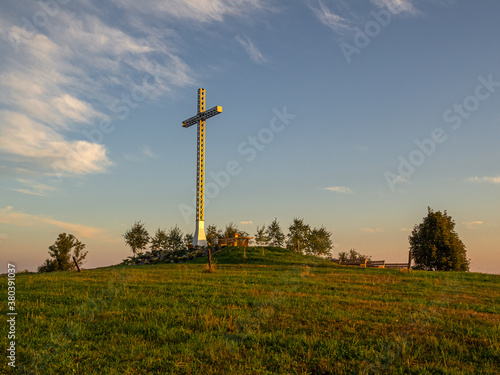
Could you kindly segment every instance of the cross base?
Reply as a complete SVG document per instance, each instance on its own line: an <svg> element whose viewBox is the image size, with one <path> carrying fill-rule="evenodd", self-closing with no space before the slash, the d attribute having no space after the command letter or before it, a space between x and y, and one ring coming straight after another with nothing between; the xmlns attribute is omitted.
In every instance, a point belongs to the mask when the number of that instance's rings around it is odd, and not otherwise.
<svg viewBox="0 0 500 375"><path fill-rule="evenodd" d="M207 242L205 233L204 228L204 221L202 220L197 220L196 223L196 227L193 239L193 246L194 248L201 247L207 247Z"/></svg>

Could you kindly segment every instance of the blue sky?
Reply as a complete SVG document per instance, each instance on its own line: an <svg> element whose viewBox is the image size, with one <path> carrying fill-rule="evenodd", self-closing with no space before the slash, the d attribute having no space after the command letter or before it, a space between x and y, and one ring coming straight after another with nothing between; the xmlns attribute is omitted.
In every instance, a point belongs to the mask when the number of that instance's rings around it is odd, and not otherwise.
<svg viewBox="0 0 500 375"><path fill-rule="evenodd" d="M498 43L500 3L451 0L280 1L244 0L132 1L53 0L41 2L3 2L0 6L0 234L1 258L34 271L47 257L48 248L62 231L75 234L89 250L85 268L116 264L131 253L120 236L137 220L142 220L150 232L178 224L184 232L194 231L193 199L196 174L196 129L183 129L180 122L196 114L197 88L207 89L207 108L222 105L225 113L207 121L207 188L206 223L222 227L231 220L250 233L277 217L284 229L298 216L313 226L323 225L333 233L334 253L353 248L381 260L406 261L410 230L423 219L429 206L436 210L447 210L456 222L456 230L468 249L474 271L500 273L499 160L500 47Z"/></svg>

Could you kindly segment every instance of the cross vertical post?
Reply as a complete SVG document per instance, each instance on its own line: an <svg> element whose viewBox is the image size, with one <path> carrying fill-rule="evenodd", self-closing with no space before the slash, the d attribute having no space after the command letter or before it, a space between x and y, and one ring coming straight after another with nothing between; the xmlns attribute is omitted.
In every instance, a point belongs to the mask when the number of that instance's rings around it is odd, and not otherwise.
<svg viewBox="0 0 500 375"><path fill-rule="evenodd" d="M198 98L197 115L186 120L182 124L183 127L188 127L197 124L197 176L196 199L196 224L193 242L193 247L207 247L207 242L204 227L204 208L205 186L205 124L207 119L216 115L222 113L222 106L217 106L205 111L205 89L201 88L198 91Z"/></svg>

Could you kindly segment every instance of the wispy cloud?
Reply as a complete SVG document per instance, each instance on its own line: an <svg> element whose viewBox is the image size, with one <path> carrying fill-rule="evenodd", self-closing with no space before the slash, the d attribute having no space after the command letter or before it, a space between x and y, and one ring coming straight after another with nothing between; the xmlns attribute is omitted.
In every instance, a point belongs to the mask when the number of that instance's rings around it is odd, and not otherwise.
<svg viewBox="0 0 500 375"><path fill-rule="evenodd" d="M337 14L333 12L320 0L319 3L319 7L315 7L309 2L308 5L320 22L331 29L335 32L341 34L352 29L350 25L350 21Z"/></svg>
<svg viewBox="0 0 500 375"><path fill-rule="evenodd" d="M408 13L414 15L419 13L410 0L371 0L372 3L381 8L385 8L394 14Z"/></svg>
<svg viewBox="0 0 500 375"><path fill-rule="evenodd" d="M496 184L500 184L500 176L496 177L479 177L475 176L475 177L468 178L468 182L475 183L485 183Z"/></svg>
<svg viewBox="0 0 500 375"><path fill-rule="evenodd" d="M25 186L22 188L11 188L10 190L16 191L22 193L30 195L41 196L45 196L49 192L58 190L54 187L32 180L18 179L18 183L19 182Z"/></svg>
<svg viewBox="0 0 500 375"><path fill-rule="evenodd" d="M69 232L75 236L90 239L99 239L108 242L117 242L118 239L109 236L104 229L60 221L44 216L28 214L19 212L16 212L12 206L7 206L7 207L0 209L0 223L16 226L29 227L37 227L42 224L56 227Z"/></svg>
<svg viewBox="0 0 500 375"><path fill-rule="evenodd" d="M253 224L253 221L240 221L239 223L243 225L248 225Z"/></svg>
<svg viewBox="0 0 500 375"><path fill-rule="evenodd" d="M258 64L262 64L266 62L267 61L266 59L261 52L254 44L251 40L247 38L243 39L242 37L238 36L234 37L242 46L253 61Z"/></svg>
<svg viewBox="0 0 500 375"><path fill-rule="evenodd" d="M370 234L376 233L383 232L383 229L379 228L373 228L365 227L367 228L362 228L361 231L367 233L372 233Z"/></svg>
<svg viewBox="0 0 500 375"><path fill-rule="evenodd" d="M132 154L124 154L123 157L128 160L136 162L141 162L145 161L149 159L155 159L159 157L159 155L152 151L149 146L143 144L138 148L140 149L136 152Z"/></svg>
<svg viewBox="0 0 500 375"><path fill-rule="evenodd" d="M323 188L323 190L332 191L330 192L345 194L351 194L355 193L348 187L338 186L334 186L333 187L329 187Z"/></svg>
<svg viewBox="0 0 500 375"><path fill-rule="evenodd" d="M223 21L225 17L231 16L238 17L263 8L264 0L196 0L174 1L165 2L164 0L151 0L145 3L134 0L112 0L117 6L139 14L152 15L162 18L173 18L185 20L192 20L200 22L211 22L215 21L219 22Z"/></svg>
<svg viewBox="0 0 500 375"><path fill-rule="evenodd" d="M467 229L472 230L476 229L481 225L485 223L481 221L470 221L468 222L462 222L462 224L466 226Z"/></svg>

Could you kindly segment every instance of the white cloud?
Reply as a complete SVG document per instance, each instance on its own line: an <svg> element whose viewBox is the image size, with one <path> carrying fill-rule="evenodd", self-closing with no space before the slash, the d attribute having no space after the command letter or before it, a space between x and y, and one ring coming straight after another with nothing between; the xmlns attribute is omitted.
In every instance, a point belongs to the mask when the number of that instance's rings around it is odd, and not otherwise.
<svg viewBox="0 0 500 375"><path fill-rule="evenodd" d="M240 221L239 223L243 225L248 225L253 224L253 221Z"/></svg>
<svg viewBox="0 0 500 375"><path fill-rule="evenodd" d="M394 14L407 13L412 14L416 14L418 13L416 9L410 0L371 0L371 2L381 8L385 8Z"/></svg>
<svg viewBox="0 0 500 375"><path fill-rule="evenodd" d="M2 128L0 132L0 150L15 157L19 157L24 162L28 161L32 167L49 175L59 172L70 173L80 175L91 173L103 173L112 164L106 154L106 148L102 145L85 141L70 141L50 127L34 121L25 115L7 111L0 111L0 121Z"/></svg>
<svg viewBox="0 0 500 375"><path fill-rule="evenodd" d="M367 228L362 228L361 231L367 233L376 233L383 232L383 229L379 228L373 228L365 227Z"/></svg>
<svg viewBox="0 0 500 375"><path fill-rule="evenodd" d="M246 38L244 40L241 36L236 36L235 38L243 47L252 60L256 63L261 64L266 62L266 59L260 51L253 43L250 39Z"/></svg>
<svg viewBox="0 0 500 375"><path fill-rule="evenodd" d="M333 13L328 7L324 5L322 1L319 1L319 8L315 7L308 3L309 6L321 23L333 30L335 32L340 34L346 31L351 31L350 21L337 14Z"/></svg>
<svg viewBox="0 0 500 375"><path fill-rule="evenodd" d="M223 21L226 16L241 16L262 8L264 0L171 0L167 2L163 0L151 0L145 3L134 0L111 0L118 6L132 12L147 15L153 15L162 18L171 17L183 20L189 20L201 22L211 22L215 21L219 22Z"/></svg>
<svg viewBox="0 0 500 375"><path fill-rule="evenodd" d="M468 178L468 181L474 183L483 183L500 184L500 176L496 177L482 177L480 178L476 176L474 177Z"/></svg>
<svg viewBox="0 0 500 375"><path fill-rule="evenodd" d="M12 206L8 206L0 209L0 223L16 226L29 227L38 227L42 224L45 225L54 226L66 231L78 237L90 239L100 239L109 242L116 242L118 239L109 236L104 229L100 228L64 222L52 219L48 217L17 212L16 212Z"/></svg>
<svg viewBox="0 0 500 375"><path fill-rule="evenodd" d="M469 222L462 222L462 224L466 226L467 229L472 230L476 229L481 225L485 223L481 221L471 221Z"/></svg>
<svg viewBox="0 0 500 375"><path fill-rule="evenodd" d="M353 194L353 191L348 187L338 186L335 186L331 187L323 188L323 190L325 190L337 193L346 194Z"/></svg>

